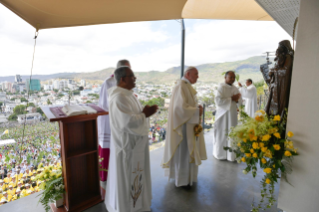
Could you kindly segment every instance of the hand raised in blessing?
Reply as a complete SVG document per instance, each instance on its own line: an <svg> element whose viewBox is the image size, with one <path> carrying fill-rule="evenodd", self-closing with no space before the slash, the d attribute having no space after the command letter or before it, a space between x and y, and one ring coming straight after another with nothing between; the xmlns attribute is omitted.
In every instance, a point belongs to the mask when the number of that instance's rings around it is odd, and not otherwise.
<svg viewBox="0 0 319 212"><path fill-rule="evenodd" d="M146 105L143 110L142 112L144 113L147 118L151 116L157 112L158 108L158 106L156 105L151 105L153 106Z"/></svg>

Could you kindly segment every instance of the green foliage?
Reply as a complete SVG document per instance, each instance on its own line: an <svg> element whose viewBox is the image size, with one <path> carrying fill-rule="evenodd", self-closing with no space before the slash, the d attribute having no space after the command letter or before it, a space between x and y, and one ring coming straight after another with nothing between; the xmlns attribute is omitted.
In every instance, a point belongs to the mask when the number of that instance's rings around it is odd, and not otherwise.
<svg viewBox="0 0 319 212"><path fill-rule="evenodd" d="M91 96L97 99L99 99L99 94L91 93L87 95L90 96Z"/></svg>
<svg viewBox="0 0 319 212"><path fill-rule="evenodd" d="M16 114L11 114L8 118L9 121L16 121L18 117L17 116Z"/></svg>
<svg viewBox="0 0 319 212"><path fill-rule="evenodd" d="M147 105L151 106L154 105L158 105L159 107L163 107L165 102L165 100L163 98L159 97L158 98L154 98L147 101L140 100L140 101L143 106Z"/></svg>
<svg viewBox="0 0 319 212"><path fill-rule="evenodd" d="M3 104L3 102L0 102L0 108Z"/></svg>
<svg viewBox="0 0 319 212"><path fill-rule="evenodd" d="M28 103L28 107L36 107L34 103L30 102L32 103Z"/></svg>
<svg viewBox="0 0 319 212"><path fill-rule="evenodd" d="M80 95L80 91L78 90L74 90L73 93L73 95Z"/></svg>
<svg viewBox="0 0 319 212"><path fill-rule="evenodd" d="M14 101L17 99L14 97L9 100Z"/></svg>
<svg viewBox="0 0 319 212"><path fill-rule="evenodd" d="M59 98L64 96L64 94L60 93L58 95Z"/></svg>
<svg viewBox="0 0 319 212"><path fill-rule="evenodd" d="M87 103L92 103L92 102L88 100L88 101L85 102Z"/></svg>
<svg viewBox="0 0 319 212"><path fill-rule="evenodd" d="M36 112L40 113L41 115L45 115L44 114L41 108L39 107L37 107L36 110Z"/></svg>
<svg viewBox="0 0 319 212"><path fill-rule="evenodd" d="M19 115L21 114L25 114L26 112L26 106L22 105L20 105L16 106L13 110L14 114Z"/></svg>
<svg viewBox="0 0 319 212"><path fill-rule="evenodd" d="M52 105L52 101L51 103L50 99L47 99L47 105Z"/></svg>
<svg viewBox="0 0 319 212"><path fill-rule="evenodd" d="M19 100L21 100L21 102L27 102L27 99L23 97Z"/></svg>

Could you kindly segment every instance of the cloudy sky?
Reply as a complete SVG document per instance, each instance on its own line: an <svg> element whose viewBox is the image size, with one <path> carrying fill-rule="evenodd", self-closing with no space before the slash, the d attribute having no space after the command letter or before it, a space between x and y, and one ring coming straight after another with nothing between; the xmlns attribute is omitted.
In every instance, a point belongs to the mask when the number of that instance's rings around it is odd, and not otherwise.
<svg viewBox="0 0 319 212"><path fill-rule="evenodd" d="M134 71L148 71L153 70L164 71L171 67L180 65L181 49L181 29L180 24L177 20L163 21L126 23L53 29L40 30L36 50L33 74L49 74L61 72L91 72L114 66L119 59L126 58L130 60ZM185 64L194 66L206 63L224 62L240 60L253 56L260 55L266 51L274 51L281 40L286 39L291 40L290 36L275 22L239 21L209 20L185 20L186 28L186 55ZM5 76L19 74L26 75L30 74L35 29L6 8L0 4L0 76Z"/></svg>

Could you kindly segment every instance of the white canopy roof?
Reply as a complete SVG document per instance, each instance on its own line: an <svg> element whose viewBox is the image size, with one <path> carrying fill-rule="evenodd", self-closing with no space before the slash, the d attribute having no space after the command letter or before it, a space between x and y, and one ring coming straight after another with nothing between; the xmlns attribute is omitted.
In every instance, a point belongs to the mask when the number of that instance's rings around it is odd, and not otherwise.
<svg viewBox="0 0 319 212"><path fill-rule="evenodd" d="M262 7L261 7L253 0L0 0L1 3L30 24L37 29L78 26L113 23L142 21L166 20L173 19L217 19L240 20L257 20L268 21L273 20Z"/></svg>

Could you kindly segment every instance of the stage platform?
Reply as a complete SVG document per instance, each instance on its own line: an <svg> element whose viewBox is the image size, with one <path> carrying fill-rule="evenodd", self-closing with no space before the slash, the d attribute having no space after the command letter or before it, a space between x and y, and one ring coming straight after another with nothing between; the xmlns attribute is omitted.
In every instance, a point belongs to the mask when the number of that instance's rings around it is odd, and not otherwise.
<svg viewBox="0 0 319 212"><path fill-rule="evenodd" d="M249 212L251 208L251 204L254 198L257 203L260 197L260 190L259 183L263 175L263 171L259 170L256 178L254 179L251 174L245 175L242 172L246 165L223 161L216 160L212 155L212 131L205 134L208 159L202 163L199 169L198 182L190 188L176 188L173 181L169 181L164 175L164 171L160 166L163 153L163 147L152 151L150 155L151 159L152 192L153 196L151 208L153 212L209 212L213 211L218 212ZM38 200L37 193L13 202L8 203L0 207L0 211L17 212L45 212L41 204L37 204ZM101 203L85 211L86 212L107 212L104 204ZM282 211L275 206L265 211L267 212L277 212ZM278 195L278 184L275 188L275 194Z"/></svg>

